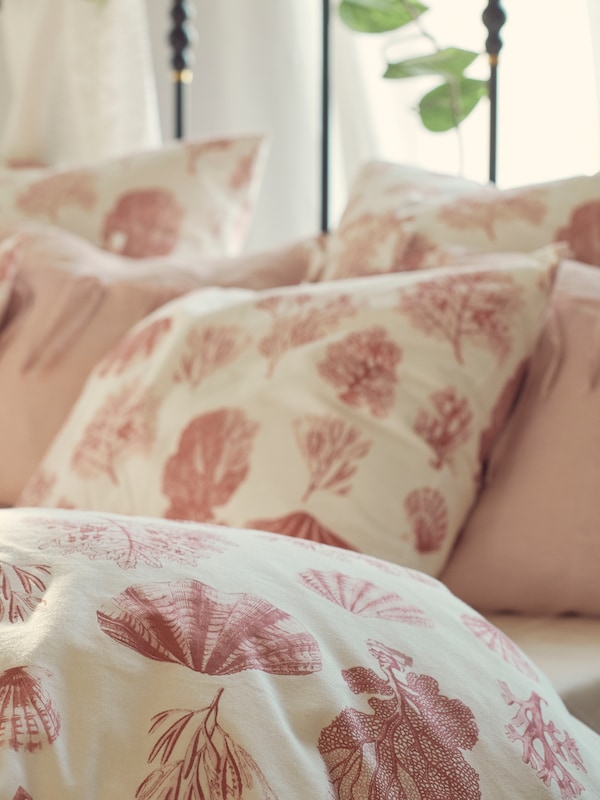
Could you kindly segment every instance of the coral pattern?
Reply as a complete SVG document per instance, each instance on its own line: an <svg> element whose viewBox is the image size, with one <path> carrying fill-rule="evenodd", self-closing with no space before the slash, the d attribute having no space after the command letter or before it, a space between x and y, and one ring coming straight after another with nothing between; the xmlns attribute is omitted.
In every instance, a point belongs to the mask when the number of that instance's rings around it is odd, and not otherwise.
<svg viewBox="0 0 600 800"><path fill-rule="evenodd" d="M23 565L19 566L0 561L0 623L6 617L9 623L17 623L27 620L42 601L47 587L46 580L51 571L49 565L37 564Z"/></svg>
<svg viewBox="0 0 600 800"><path fill-rule="evenodd" d="M304 503L317 490L328 491L340 495L347 495L351 488L351 480L358 468L357 461L365 457L369 452L371 443L362 437L358 428L332 416L307 415L294 420L293 424L300 449L309 469L310 481L302 499Z"/></svg>
<svg viewBox="0 0 600 800"><path fill-rule="evenodd" d="M97 204L97 192L93 173L82 170L72 170L68 172L52 174L33 183L17 199L16 204L19 209L26 214L47 216L52 222L57 222L63 208L71 206L88 212Z"/></svg>
<svg viewBox="0 0 600 800"><path fill-rule="evenodd" d="M337 389L339 399L350 406L359 408L365 405L374 417L385 417L390 413L395 399L395 386L398 381L396 369L402 357L402 349L390 339L385 328L378 326L370 328L348 334L344 339L329 346L326 351L325 360L319 363L318 368L320 375Z"/></svg>
<svg viewBox="0 0 600 800"><path fill-rule="evenodd" d="M479 615L471 614L461 614L461 622L492 651L498 653L505 662L513 665L516 669L534 680L539 681L538 675L525 655L513 641L490 622Z"/></svg>
<svg viewBox="0 0 600 800"><path fill-rule="evenodd" d="M521 743L523 750L522 756L524 764L529 764L546 786L550 786L554 781L559 789L562 800L573 800L582 794L584 787L574 776L566 766L571 765L581 772L586 773L577 744L566 731L559 731L553 723L544 721L542 708L543 698L533 691L528 700L519 700L511 691L505 682L499 681L503 697L507 705L517 705L517 711L510 724L506 726L506 733L511 742Z"/></svg>
<svg viewBox="0 0 600 800"><path fill-rule="evenodd" d="M338 535L322 524L311 514L301 511L296 511L279 518L251 520L245 527L253 529L276 533L302 540L321 543L340 548L351 550L355 550L355 548Z"/></svg>
<svg viewBox="0 0 600 800"><path fill-rule="evenodd" d="M166 463L163 475L163 491L170 501L170 505L165 514L167 518L206 521L214 520L214 507L226 504L248 475L250 455L254 438L259 429L259 424L248 419L244 411L232 408L224 408L193 418L182 432L177 450Z"/></svg>
<svg viewBox="0 0 600 800"><path fill-rule="evenodd" d="M462 230L477 229L482 230L490 241L495 241L497 237L496 228L497 223L509 224L518 221L524 221L534 226L541 226L547 213L546 192L541 188L538 192L529 191L525 197L517 193L512 195L507 191L503 197L478 195L462 197L456 200L449 206L440 210L439 219L452 228Z"/></svg>
<svg viewBox="0 0 600 800"><path fill-rule="evenodd" d="M150 659L179 664L197 672L210 675L229 675L252 669L279 675L305 675L321 670L321 656L318 644L309 632L291 616L262 598L243 593L224 593L193 579L182 579L172 582L152 583L130 587L97 612L98 621L102 630L116 641Z"/></svg>
<svg viewBox="0 0 600 800"><path fill-rule="evenodd" d="M452 466L454 451L471 437L472 412L467 397L458 397L456 391L452 386L448 388L431 393L429 399L433 407L433 413L427 409L419 409L414 425L414 430L434 451L435 457L429 461L433 469L441 469L446 465Z"/></svg>
<svg viewBox="0 0 600 800"><path fill-rule="evenodd" d="M234 359L248 342L248 338L239 326L208 326L201 329L192 329L186 337L185 346L186 348L182 355L177 369L174 375L175 382L185 382L195 389L212 373L219 368L224 366Z"/></svg>
<svg viewBox="0 0 600 800"><path fill-rule="evenodd" d="M60 717L50 696L44 686L44 678L53 676L46 670L33 666L21 666L7 670L0 674L0 749L7 747L18 752L35 752L54 742L60 733Z"/></svg>
<svg viewBox="0 0 600 800"><path fill-rule="evenodd" d="M479 776L463 757L462 750L471 750L478 741L478 729L472 712L461 700L448 698L440 694L438 681L429 676L408 672L413 659L375 640L368 640L368 650L377 662L383 677L371 668L355 667L343 671L342 675L353 693L377 695L368 700L372 713L346 707L321 733L318 747L327 769L338 800L388 800L392 798L403 800L480 800Z"/></svg>
<svg viewBox="0 0 600 800"><path fill-rule="evenodd" d="M401 292L398 310L407 315L416 328L427 335L446 340L451 344L456 359L460 364L464 364L463 343L467 341L474 346L488 349L501 364L510 352L513 340L513 320L523 305L520 287L516 285L512 276L496 272L477 271L420 281L412 292Z"/></svg>
<svg viewBox="0 0 600 800"><path fill-rule="evenodd" d="M403 222L392 213L376 214L366 213L340 227L337 245L341 244L335 278L359 277L374 274L400 271L404 268L403 259L406 246L409 241L409 234L404 230Z"/></svg>
<svg viewBox="0 0 600 800"><path fill-rule="evenodd" d="M593 200L576 207L572 212L568 224L558 231L555 238L558 242L565 241L569 244L573 257L581 262L592 265L600 266L600 200Z"/></svg>
<svg viewBox="0 0 600 800"><path fill-rule="evenodd" d="M258 302L257 307L273 316L271 331L259 341L259 351L268 361L268 377L272 376L279 362L289 350L303 346L315 341L336 328L343 318L354 315L356 311L349 295L338 295L329 300L319 302L319 298L306 294L288 295L272 295Z"/></svg>
<svg viewBox="0 0 600 800"><path fill-rule="evenodd" d="M139 786L135 796L136 800L245 800L279 800L268 784L262 772L250 754L233 739L218 722L219 704L224 689L219 690L210 705L197 711L175 710L167 711L153 717L150 734L155 733L168 722L169 727L161 733L149 756L149 764L158 760L159 765Z"/></svg>
<svg viewBox="0 0 600 800"><path fill-rule="evenodd" d="M121 375L134 360L149 359L153 354L160 340L172 327L172 318L164 317L152 321L124 337L102 361L98 371L99 375L103 377L111 373L115 375Z"/></svg>
<svg viewBox="0 0 600 800"><path fill-rule="evenodd" d="M513 374L507 381L501 391L491 412L489 424L480 434L479 455L482 477L484 472L486 462L502 428L511 411L526 373L528 363L528 359L523 359L517 366Z"/></svg>
<svg viewBox="0 0 600 800"><path fill-rule="evenodd" d="M404 506L411 528L412 538L416 550L420 553L429 553L439 551L448 534L448 511L446 502L441 492L437 489L425 487L411 491L404 500Z"/></svg>
<svg viewBox="0 0 600 800"><path fill-rule="evenodd" d="M105 249L132 258L140 258L167 255L173 251L177 245L185 210L177 203L174 193L166 189L155 188L132 191L121 195L115 206L106 216L102 233L102 244Z"/></svg>
<svg viewBox="0 0 600 800"><path fill-rule="evenodd" d="M431 627L432 623L425 612L417 607L407 605L400 595L393 592L384 592L370 581L353 577L339 572L330 572L315 570L308 570L299 575L300 582L307 588L353 614L370 618L390 620L427 627Z"/></svg>
<svg viewBox="0 0 600 800"><path fill-rule="evenodd" d="M160 569L167 562L191 565L196 565L199 560L224 551L231 544L216 533L185 524L161 526L159 521L141 521L131 518L125 522L116 517L107 517L94 521L78 522L65 519L54 525L51 520L45 521L44 527L50 530L57 528L60 535L41 541L40 550L55 549L64 554L79 553L94 561L99 560L113 561L123 570L135 569L141 565Z"/></svg>
<svg viewBox="0 0 600 800"><path fill-rule="evenodd" d="M155 439L159 400L150 392L135 382L125 384L120 391L108 395L105 401L85 429L81 441L74 447L71 459L71 467L76 474L83 478L92 478L105 474L115 486L118 482L116 467L119 460L131 455L148 453Z"/></svg>

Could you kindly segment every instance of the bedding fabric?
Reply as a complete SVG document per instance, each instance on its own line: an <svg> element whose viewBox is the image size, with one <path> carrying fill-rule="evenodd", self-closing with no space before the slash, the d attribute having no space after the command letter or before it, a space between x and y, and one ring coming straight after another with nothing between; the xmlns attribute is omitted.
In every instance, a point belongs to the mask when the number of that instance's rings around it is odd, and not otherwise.
<svg viewBox="0 0 600 800"><path fill-rule="evenodd" d="M22 505L63 506L206 521L265 529L355 549L438 574L478 490L483 462L507 411L540 330L554 271L553 251L536 257L512 254L488 261L481 268L383 276L261 292L215 289L189 294L164 307L137 326L95 369L71 414L19 499Z"/></svg>
<svg viewBox="0 0 600 800"><path fill-rule="evenodd" d="M0 243L0 327L2 323L10 298L14 283L16 268L17 253L15 251L14 243L9 241Z"/></svg>
<svg viewBox="0 0 600 800"><path fill-rule="evenodd" d="M62 227L105 249L134 258L189 252L198 255L231 255L240 252L249 228L265 154L265 140L257 135L237 138L167 144L160 148L79 166L60 166L37 169L6 169L0 171L0 235L4 224L26 219Z"/></svg>
<svg viewBox="0 0 600 800"><path fill-rule="evenodd" d="M337 549L264 533L161 520L76 512L26 509L0 512L0 800L113 800L126 797L141 800L302 800L331 797L340 800L570 800L594 800L600 795L600 737L570 715L546 677L505 637L436 581L422 574Z"/></svg>

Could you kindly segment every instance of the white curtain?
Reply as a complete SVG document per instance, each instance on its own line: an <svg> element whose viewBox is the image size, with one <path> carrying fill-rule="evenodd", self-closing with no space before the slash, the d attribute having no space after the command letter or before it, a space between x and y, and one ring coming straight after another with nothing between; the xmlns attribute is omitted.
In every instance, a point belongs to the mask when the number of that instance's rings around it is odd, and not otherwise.
<svg viewBox="0 0 600 800"><path fill-rule="evenodd" d="M156 146L160 140L160 127L144 0L3 0L0 15L0 48L8 81L8 102L4 104L1 158L7 161L77 162L118 155L144 147Z"/></svg>

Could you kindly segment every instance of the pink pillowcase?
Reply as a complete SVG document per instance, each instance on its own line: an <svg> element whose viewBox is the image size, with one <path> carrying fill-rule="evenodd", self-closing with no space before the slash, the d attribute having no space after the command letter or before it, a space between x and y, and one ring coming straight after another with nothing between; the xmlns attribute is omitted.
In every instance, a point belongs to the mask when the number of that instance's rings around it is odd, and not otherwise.
<svg viewBox="0 0 600 800"><path fill-rule="evenodd" d="M16 267L15 265L16 257L15 249L12 242L0 243L0 325L1 325L7 308L14 282Z"/></svg>
<svg viewBox="0 0 600 800"><path fill-rule="evenodd" d="M493 451L485 489L473 511L442 578L454 593L479 609L551 614L570 612L600 615L600 270L571 262L563 267L543 334L534 356L524 389L510 420Z"/></svg>

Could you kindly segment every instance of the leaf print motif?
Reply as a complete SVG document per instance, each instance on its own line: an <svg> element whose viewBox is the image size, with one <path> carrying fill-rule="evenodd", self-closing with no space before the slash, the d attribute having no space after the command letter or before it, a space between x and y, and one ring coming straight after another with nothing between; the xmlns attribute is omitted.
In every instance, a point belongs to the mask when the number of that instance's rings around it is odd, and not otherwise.
<svg viewBox="0 0 600 800"><path fill-rule="evenodd" d="M517 193L512 195L507 191L501 199L493 196L477 195L473 197L466 196L456 200L446 208L442 207L439 213L439 219L450 227L460 230L478 229L482 230L490 241L496 241L496 226L499 222L509 223L521 220L535 226L541 225L548 211L545 190L529 191L526 197Z"/></svg>
<svg viewBox="0 0 600 800"><path fill-rule="evenodd" d="M347 495L351 488L351 480L358 468L357 461L369 453L371 442L362 438L358 428L332 416L307 415L293 420L294 430L300 449L309 469L310 481L302 499L305 503L316 490L330 491L339 495Z"/></svg>
<svg viewBox="0 0 600 800"><path fill-rule="evenodd" d="M111 373L121 375L134 360L149 358L155 350L160 340L172 327L172 318L165 317L152 321L141 328L125 336L102 361L98 371L99 376L104 377Z"/></svg>
<svg viewBox="0 0 600 800"><path fill-rule="evenodd" d="M513 666L522 673L534 680L539 681L539 677L528 659L516 644L507 636L489 621L478 615L462 614L460 618L465 626L492 651L498 653L505 662Z"/></svg>
<svg viewBox="0 0 600 800"><path fill-rule="evenodd" d="M448 341L451 345L456 359L460 365L464 363L463 342L468 341L471 345L489 350L501 364L509 353L512 347L515 316L523 306L522 291L510 275L482 272L466 272L418 282L412 291L402 291L397 310L407 315L413 325L427 335Z"/></svg>
<svg viewBox="0 0 600 800"><path fill-rule="evenodd" d="M196 565L200 559L222 552L231 543L212 531L205 531L195 526L173 523L163 525L137 521L133 518L126 521L106 518L91 522L61 520L58 524L44 519L44 527L49 530L58 529L61 535L40 542L40 549L56 549L65 554L80 553L91 560L104 560L113 561L123 570L135 569L141 564L156 568L162 568L165 561L188 565Z"/></svg>
<svg viewBox="0 0 600 800"><path fill-rule="evenodd" d="M268 377L272 376L279 362L289 350L306 345L319 339L337 327L343 318L354 315L356 311L349 296L341 294L329 300L308 294L280 295L274 294L258 302L256 307L272 315L273 321L270 333L259 341L259 352L268 359Z"/></svg>
<svg viewBox="0 0 600 800"><path fill-rule="evenodd" d="M414 490L407 495L404 501L404 507L411 526L411 539L418 553L429 553L439 551L448 533L448 511L445 499L440 491L434 488L425 487Z"/></svg>
<svg viewBox="0 0 600 800"><path fill-rule="evenodd" d="M318 748L326 766L338 800L386 800L390 798L424 800L480 800L479 776L465 759L461 751L473 749L478 740L478 729L472 712L461 700L449 698L439 693L439 684L433 677L408 672L413 663L411 658L377 641L368 640L368 650L378 664L381 674L364 667L354 667L341 672L352 693L378 695L368 700L372 713L346 707L319 736Z"/></svg>
<svg viewBox="0 0 600 800"><path fill-rule="evenodd" d="M168 255L174 250L177 244L185 210L177 202L174 193L166 189L144 189L124 193L118 199L114 207L105 218L102 234L102 248L130 258L141 258Z"/></svg>
<svg viewBox="0 0 600 800"><path fill-rule="evenodd" d="M116 470L117 462L124 458L138 453L145 454L149 452L155 440L156 432L156 424L159 402L158 398L135 382L130 382L117 392L109 394L91 421L84 430L82 438L73 451L71 459L71 469L82 478L94 478L104 474L116 485L118 481Z"/></svg>
<svg viewBox="0 0 600 800"><path fill-rule="evenodd" d="M420 409L418 413L413 427L415 432L434 450L435 457L429 462L434 469L441 469L446 465L452 465L454 451L462 444L468 440L471 434L472 414L467 397L459 397L453 387L448 388L431 393L429 399L433 408L433 413L428 409Z"/></svg>
<svg viewBox="0 0 600 800"><path fill-rule="evenodd" d="M9 623L13 624L27 620L41 602L47 587L45 582L51 571L49 566L41 564L22 565L18 566L0 561L0 622L6 616Z"/></svg>
<svg viewBox="0 0 600 800"><path fill-rule="evenodd" d="M94 174L83 170L71 170L64 173L54 173L33 183L17 197L16 206L27 215L46 216L53 222L58 221L61 210L68 206L88 211L94 208L97 202L97 195Z"/></svg>
<svg viewBox="0 0 600 800"><path fill-rule="evenodd" d="M573 800L581 795L584 790L583 785L579 783L567 766L571 765L583 773L587 773L576 743L566 731L560 731L553 723L544 721L542 708L543 698L533 691L528 700L519 700L511 691L505 682L499 681L504 700L509 705L517 705L517 710L510 724L506 726L506 734L511 742L520 743L523 749L522 756L523 762L529 765L546 786L550 786L554 781L559 789L562 800Z"/></svg>
<svg viewBox="0 0 600 800"><path fill-rule="evenodd" d="M278 675L305 675L321 670L321 657L318 644L309 632L291 616L262 598L242 593L220 592L196 580L182 579L173 582L153 583L130 587L104 606L97 614L100 628L114 640L153 660L179 664L197 672L210 675L228 675L251 669L255 669Z"/></svg>
<svg viewBox="0 0 600 800"><path fill-rule="evenodd" d="M407 605L399 595L393 592L385 592L369 581L334 571L307 570L299 575L299 581L307 588L333 603L356 615L377 619L392 620L418 626L431 627L433 623L422 609Z"/></svg>
<svg viewBox="0 0 600 800"><path fill-rule="evenodd" d="M211 704L197 711L171 710L157 715L153 718L150 733L155 733L166 724L170 723L168 728L160 735L148 759L149 763L158 761L159 765L139 786L135 796L136 800L245 800L278 800L277 795L271 790L264 775L250 754L231 737L218 722L219 704L224 689L219 689Z"/></svg>
<svg viewBox="0 0 600 800"><path fill-rule="evenodd" d="M325 544L336 547L351 550L356 550L341 537L322 524L313 515L299 510L278 518L253 520L247 523L246 528L276 533L296 539Z"/></svg>
<svg viewBox="0 0 600 800"><path fill-rule="evenodd" d="M185 345L186 347L174 376L175 382L185 382L195 389L214 371L232 361L240 352L248 342L248 338L240 327L234 326L208 326L200 330L194 329L187 335Z"/></svg>
<svg viewBox="0 0 600 800"><path fill-rule="evenodd" d="M384 327L377 326L368 329L351 333L342 340L329 346L326 351L325 360L318 364L319 374L337 389L339 399L350 406L359 408L365 405L374 417L384 417L388 415L393 405L395 397L395 385L399 381L395 370L402 357L402 350L388 335Z"/></svg>
<svg viewBox="0 0 600 800"><path fill-rule="evenodd" d="M182 432L177 450L166 462L162 484L163 492L171 502L165 514L167 518L206 521L214 520L214 508L228 502L248 474L251 451L254 438L259 429L259 424L248 419L244 411L232 408L223 408L194 418Z"/></svg>
<svg viewBox="0 0 600 800"><path fill-rule="evenodd" d="M18 752L36 752L55 741L60 733L60 718L52 699L43 685L46 677L53 677L51 673L41 668L33 666L21 666L10 669L0 673L0 749L6 747Z"/></svg>

